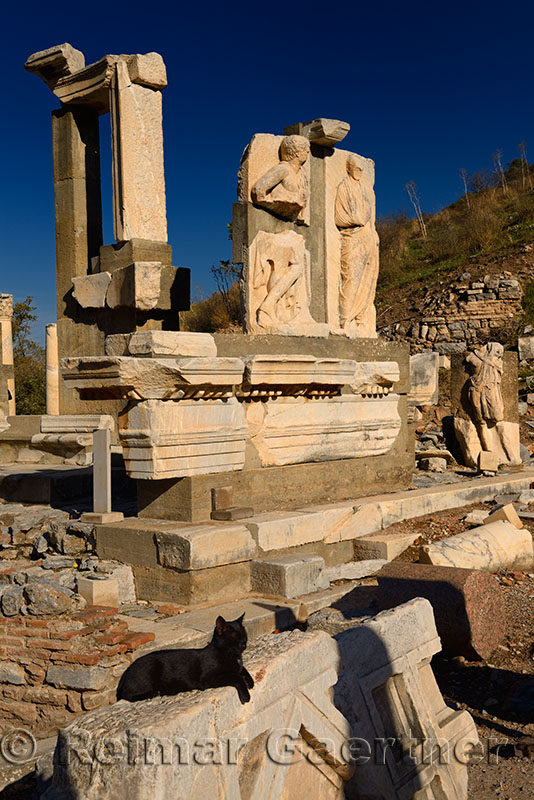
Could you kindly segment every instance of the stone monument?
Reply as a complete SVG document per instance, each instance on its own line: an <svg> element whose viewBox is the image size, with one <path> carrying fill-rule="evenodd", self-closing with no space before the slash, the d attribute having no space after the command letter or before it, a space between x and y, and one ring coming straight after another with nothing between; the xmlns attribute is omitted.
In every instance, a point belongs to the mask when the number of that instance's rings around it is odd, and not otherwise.
<svg viewBox="0 0 534 800"><path fill-rule="evenodd" d="M517 354L505 351L501 343L490 342L466 354L452 356L451 395L455 434L467 465L473 467L479 467L483 470L495 471L500 464L521 464L517 396Z"/></svg>
<svg viewBox="0 0 534 800"><path fill-rule="evenodd" d="M62 107L52 113L52 136L56 232L57 330L59 357L105 355L105 335L139 330L178 329L178 311L189 308L189 269L171 267L172 248L167 242L167 232L162 123L162 91L167 83L165 66L160 54L108 55L86 67L84 55L68 43L32 54L26 61L26 69L42 78L60 101ZM114 244L103 245L101 207L99 116L109 112L111 116ZM117 403L92 398L88 392L83 399L59 380L59 414L117 412Z"/></svg>

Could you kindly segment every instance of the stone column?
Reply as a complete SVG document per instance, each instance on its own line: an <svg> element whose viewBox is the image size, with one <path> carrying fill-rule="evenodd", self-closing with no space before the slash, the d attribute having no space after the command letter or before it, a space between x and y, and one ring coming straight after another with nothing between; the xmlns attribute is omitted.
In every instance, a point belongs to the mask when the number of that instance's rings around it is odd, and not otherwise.
<svg viewBox="0 0 534 800"><path fill-rule="evenodd" d="M111 456L111 434L109 428L102 428L93 431L93 512L83 513L81 521L99 523L119 521L124 518L122 512L112 512Z"/></svg>
<svg viewBox="0 0 534 800"><path fill-rule="evenodd" d="M46 411L47 415L59 415L59 361L57 331L57 324L48 324L46 327Z"/></svg>
<svg viewBox="0 0 534 800"><path fill-rule="evenodd" d="M162 111L162 97L160 89L166 85L166 72L162 57L155 53L129 57L128 63L122 59L117 62L111 83L111 119L113 162L113 191L114 231L117 242L139 239L167 242L167 229L163 150Z"/></svg>
<svg viewBox="0 0 534 800"><path fill-rule="evenodd" d="M12 323L13 305L13 299L11 295L5 294L0 294L0 411L7 415L16 415L15 400L14 363L13 354Z"/></svg>

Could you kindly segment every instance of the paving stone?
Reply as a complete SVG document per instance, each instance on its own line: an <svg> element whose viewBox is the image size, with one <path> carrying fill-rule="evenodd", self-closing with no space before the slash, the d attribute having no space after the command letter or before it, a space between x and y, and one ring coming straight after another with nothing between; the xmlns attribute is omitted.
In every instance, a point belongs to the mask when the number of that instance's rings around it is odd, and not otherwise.
<svg viewBox="0 0 534 800"><path fill-rule="evenodd" d="M481 571L429 565L396 562L387 565L377 574L379 589L378 603L381 608L391 608L416 597L423 597L430 601L444 652L448 655L487 660L503 640L506 633L506 612L503 595L495 578L488 573Z"/></svg>

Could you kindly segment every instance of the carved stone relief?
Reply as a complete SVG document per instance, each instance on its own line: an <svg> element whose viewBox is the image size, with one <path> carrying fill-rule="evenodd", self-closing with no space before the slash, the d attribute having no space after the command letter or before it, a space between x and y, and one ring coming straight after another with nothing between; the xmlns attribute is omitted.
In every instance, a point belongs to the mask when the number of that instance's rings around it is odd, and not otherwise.
<svg viewBox="0 0 534 800"><path fill-rule="evenodd" d="M301 218L309 200L309 182L304 166L308 160L310 149L309 141L304 137L296 135L284 136L280 144L279 163L268 170L251 188L251 196L254 203L281 217L292 221Z"/></svg>

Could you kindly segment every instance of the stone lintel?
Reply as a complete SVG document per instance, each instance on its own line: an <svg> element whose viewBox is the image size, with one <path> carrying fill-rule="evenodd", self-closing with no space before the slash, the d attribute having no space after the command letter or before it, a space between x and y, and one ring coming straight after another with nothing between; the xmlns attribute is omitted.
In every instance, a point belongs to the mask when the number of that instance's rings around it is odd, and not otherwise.
<svg viewBox="0 0 534 800"><path fill-rule="evenodd" d="M118 55L107 55L98 61L72 74L67 75L58 80L53 89L55 95L65 104L88 105L100 114L107 113L110 109L110 86L115 66L119 59Z"/></svg>
<svg viewBox="0 0 534 800"><path fill-rule="evenodd" d="M291 384L289 385L310 384L333 385L339 386L352 383L357 365L355 361L332 358L317 358L311 355L272 355L267 354L251 356L245 359L245 382L254 385L265 384L270 385Z"/></svg>
<svg viewBox="0 0 534 800"><path fill-rule="evenodd" d="M84 69L85 65L85 58L82 52L73 48L69 43L65 43L31 54L24 65L26 70L37 75L43 79L52 90L60 79Z"/></svg>
<svg viewBox="0 0 534 800"><path fill-rule="evenodd" d="M307 138L315 144L327 147L333 147L345 138L350 130L350 124L339 120L324 118L319 118L305 123L298 123L284 128L284 135L301 135Z"/></svg>
<svg viewBox="0 0 534 800"><path fill-rule="evenodd" d="M112 356L125 356L169 358L186 357L217 357L217 350L213 336L209 333L182 331L139 331L131 334L117 334L106 337L106 354Z"/></svg>
<svg viewBox="0 0 534 800"><path fill-rule="evenodd" d="M165 266L172 266L172 246L164 242L135 238L126 241L100 247L100 261L99 265L100 271L112 272L118 268L125 267L137 261L156 261Z"/></svg>

